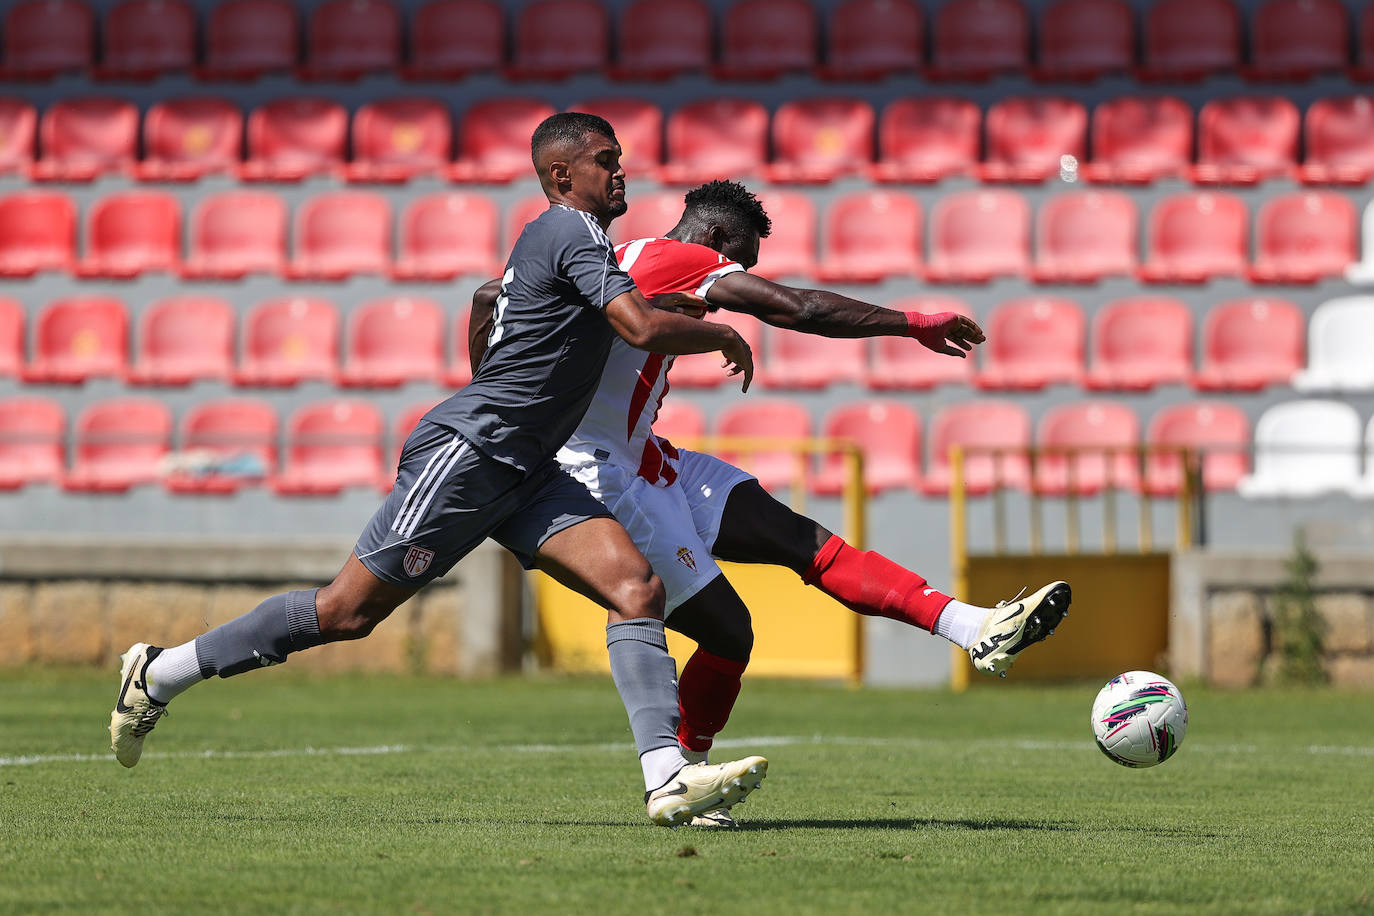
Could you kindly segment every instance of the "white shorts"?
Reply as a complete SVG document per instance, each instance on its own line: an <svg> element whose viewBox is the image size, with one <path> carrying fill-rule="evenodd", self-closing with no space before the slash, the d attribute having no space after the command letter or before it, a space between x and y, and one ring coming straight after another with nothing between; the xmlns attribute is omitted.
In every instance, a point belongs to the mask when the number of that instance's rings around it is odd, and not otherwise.
<svg viewBox="0 0 1374 916"><path fill-rule="evenodd" d="M655 486L635 474L635 470L607 461L564 466L565 470L614 514L664 583L667 598L665 617L722 573L709 552L718 535L726 500L732 489L741 482L754 479L752 475L713 456L680 449L677 480L669 486Z"/></svg>

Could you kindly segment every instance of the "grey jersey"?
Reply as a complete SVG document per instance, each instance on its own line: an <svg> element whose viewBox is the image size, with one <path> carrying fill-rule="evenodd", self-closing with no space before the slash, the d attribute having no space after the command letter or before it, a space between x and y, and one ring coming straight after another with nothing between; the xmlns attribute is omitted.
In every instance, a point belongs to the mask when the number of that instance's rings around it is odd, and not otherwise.
<svg viewBox="0 0 1374 916"><path fill-rule="evenodd" d="M615 334L604 314L605 304L635 287L631 277L620 269L607 236L590 214L557 204L524 227L507 262L486 353L471 383L429 411L426 420L455 429L482 453L527 472L554 455L581 421L596 390Z"/></svg>

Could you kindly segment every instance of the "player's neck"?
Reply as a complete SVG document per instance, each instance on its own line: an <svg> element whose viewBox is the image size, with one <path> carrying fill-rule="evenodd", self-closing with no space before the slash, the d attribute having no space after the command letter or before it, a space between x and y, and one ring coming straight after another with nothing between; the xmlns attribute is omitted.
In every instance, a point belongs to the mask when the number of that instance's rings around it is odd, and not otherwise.
<svg viewBox="0 0 1374 916"><path fill-rule="evenodd" d="M586 213L592 217L604 231L608 230L610 219L598 215L594 209L586 204L572 197L560 195L550 198L551 205L560 205Z"/></svg>

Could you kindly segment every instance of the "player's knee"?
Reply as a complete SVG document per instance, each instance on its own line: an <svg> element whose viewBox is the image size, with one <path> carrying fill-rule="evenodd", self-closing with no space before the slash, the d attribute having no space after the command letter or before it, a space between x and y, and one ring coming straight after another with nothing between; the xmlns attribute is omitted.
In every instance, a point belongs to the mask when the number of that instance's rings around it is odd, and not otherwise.
<svg viewBox="0 0 1374 916"><path fill-rule="evenodd" d="M378 598L356 598L343 601L328 601L321 606L321 601L317 598L317 612L321 633L329 641L339 641L360 639L369 635L394 609L394 603Z"/></svg>
<svg viewBox="0 0 1374 916"><path fill-rule="evenodd" d="M613 616L617 615L622 619L663 619L666 601L666 593L661 579L649 570L646 575L627 576L620 584L612 597L613 606L612 611Z"/></svg>

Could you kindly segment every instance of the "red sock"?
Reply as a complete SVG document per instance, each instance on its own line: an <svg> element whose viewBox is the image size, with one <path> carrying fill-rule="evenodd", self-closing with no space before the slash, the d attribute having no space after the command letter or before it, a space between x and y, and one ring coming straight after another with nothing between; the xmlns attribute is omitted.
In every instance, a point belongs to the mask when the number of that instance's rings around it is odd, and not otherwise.
<svg viewBox="0 0 1374 916"><path fill-rule="evenodd" d="M679 743L690 751L705 752L712 746L713 738L725 725L741 688L741 678L748 662L738 662L717 656L698 648L683 668L678 687L680 710Z"/></svg>
<svg viewBox="0 0 1374 916"><path fill-rule="evenodd" d="M941 612L952 598L928 587L925 579L875 552L855 550L836 535L832 535L813 560L811 566L802 577L804 583L815 586L857 613L869 616L879 616L901 621L931 632Z"/></svg>

